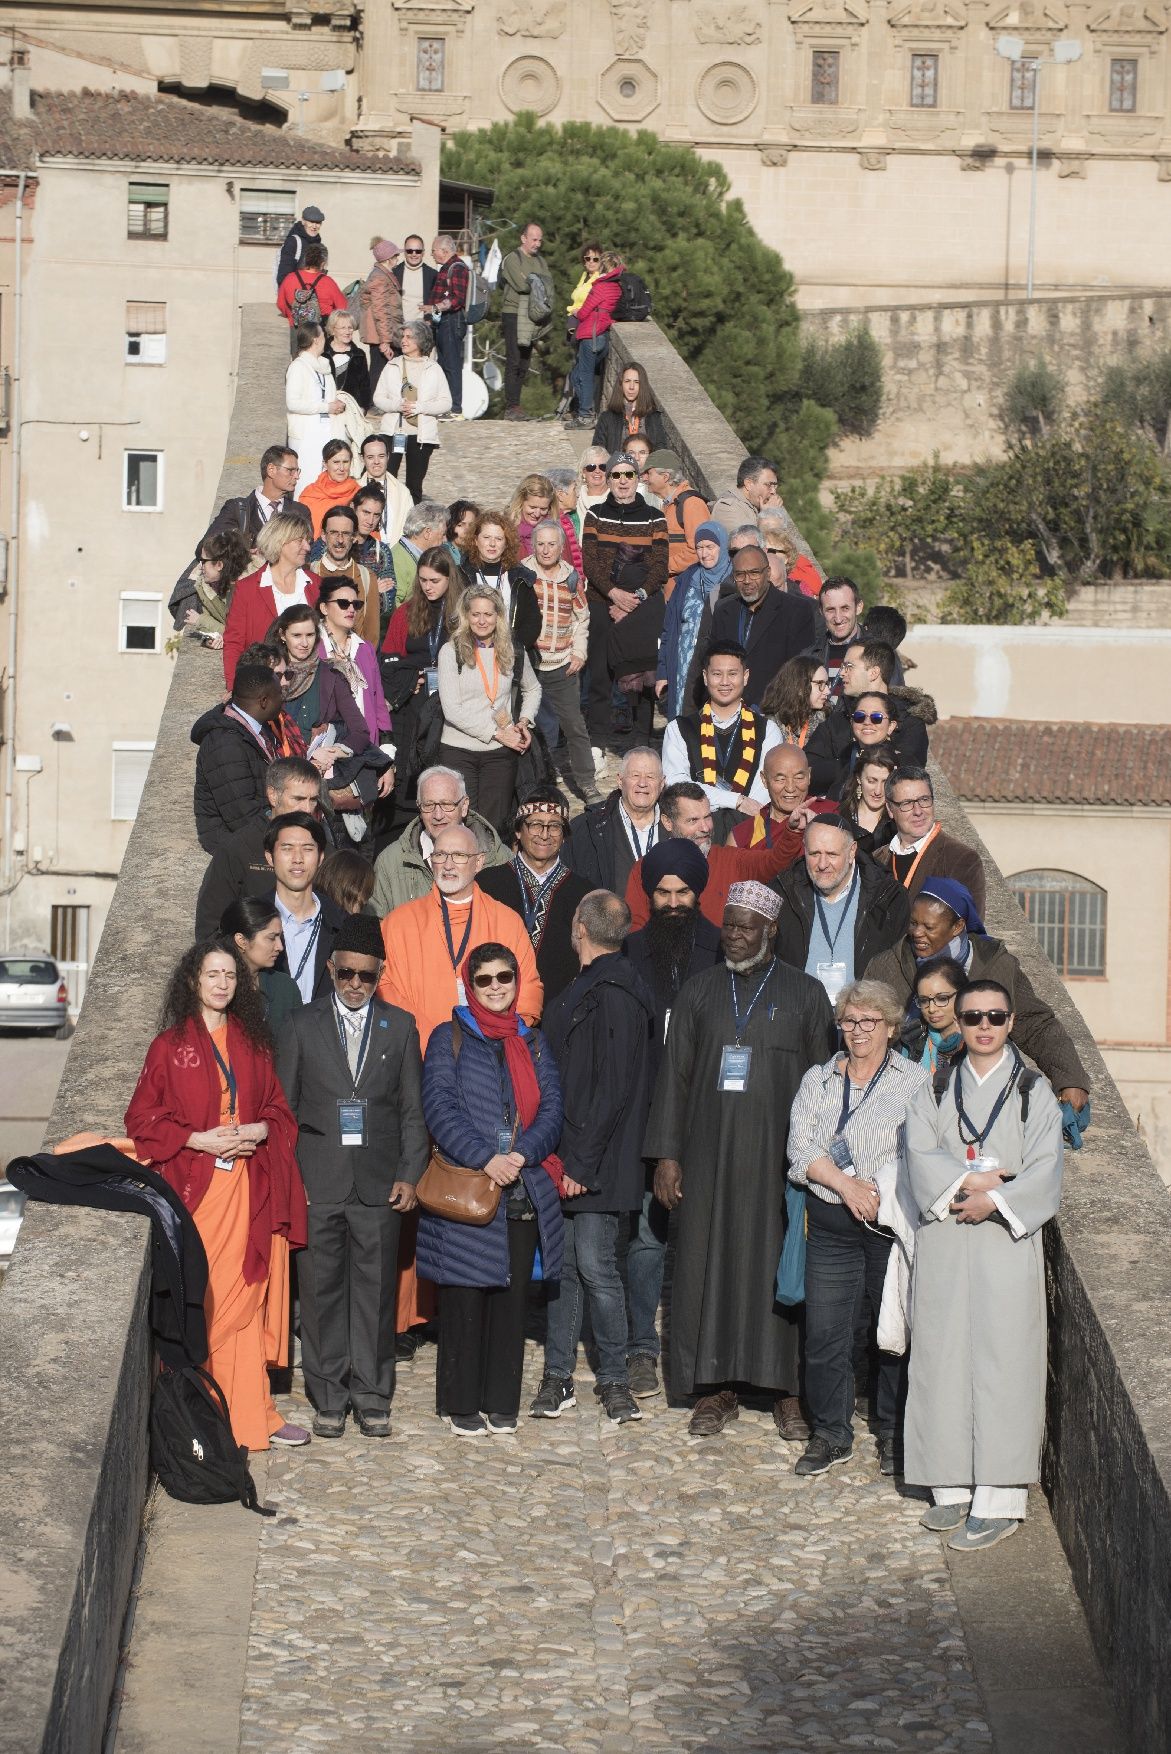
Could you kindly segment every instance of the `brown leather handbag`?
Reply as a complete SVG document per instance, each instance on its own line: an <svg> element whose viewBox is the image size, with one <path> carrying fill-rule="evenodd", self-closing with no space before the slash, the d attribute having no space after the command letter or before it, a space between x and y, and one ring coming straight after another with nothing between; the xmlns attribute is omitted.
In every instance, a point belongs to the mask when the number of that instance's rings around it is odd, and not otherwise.
<svg viewBox="0 0 1171 1754"><path fill-rule="evenodd" d="M453 1164L433 1144L428 1164L415 1190L419 1205L431 1214L451 1221L483 1226L490 1223L498 1212L502 1189L482 1171ZM461 1026L457 1017L453 1020L452 1055L458 1061L462 1040ZM512 1140L515 1144L519 1122L514 1119Z"/></svg>

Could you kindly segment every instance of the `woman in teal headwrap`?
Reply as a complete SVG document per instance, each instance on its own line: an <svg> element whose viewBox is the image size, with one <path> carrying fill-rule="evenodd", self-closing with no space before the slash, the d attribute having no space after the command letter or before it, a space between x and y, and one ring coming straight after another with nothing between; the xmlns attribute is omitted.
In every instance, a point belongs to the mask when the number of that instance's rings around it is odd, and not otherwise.
<svg viewBox="0 0 1171 1754"><path fill-rule="evenodd" d="M705 602L731 575L727 530L715 520L702 522L695 531L697 562L680 574L667 605L660 643L656 681L656 696L665 697L664 708L668 720L673 719L686 709L684 694L687 678L695 653Z"/></svg>

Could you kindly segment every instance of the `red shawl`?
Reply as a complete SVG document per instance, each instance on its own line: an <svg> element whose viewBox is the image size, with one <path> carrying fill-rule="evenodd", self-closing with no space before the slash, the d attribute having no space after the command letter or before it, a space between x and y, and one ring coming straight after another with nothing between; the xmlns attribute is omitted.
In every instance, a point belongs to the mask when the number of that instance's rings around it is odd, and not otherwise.
<svg viewBox="0 0 1171 1754"><path fill-rule="evenodd" d="M503 1041L505 1064L509 1075L521 1128L526 1129L533 1124L539 1110L540 1090L531 1054L520 1035L516 993L509 1009L502 1013L490 1011L476 998L470 956L461 970L467 1008L485 1039ZM550 1153L543 1161L543 1166L559 1191L564 1182L564 1166L557 1153Z"/></svg>
<svg viewBox="0 0 1171 1754"><path fill-rule="evenodd" d="M213 1130L220 1125L221 1085L209 1034L199 1017L177 1030L166 1031L153 1040L125 1116L125 1126L140 1158L160 1172L191 1212L196 1211L215 1172L213 1156L187 1148L190 1133ZM233 1018L228 1019L229 1060L238 1084L237 1112L243 1125L266 1120L269 1136L246 1161L250 1199L249 1233L243 1269L245 1283L260 1283L268 1274L272 1235L286 1236L292 1249L306 1246L307 1213L304 1189L294 1156L298 1129L279 1084L271 1056L251 1043Z"/></svg>

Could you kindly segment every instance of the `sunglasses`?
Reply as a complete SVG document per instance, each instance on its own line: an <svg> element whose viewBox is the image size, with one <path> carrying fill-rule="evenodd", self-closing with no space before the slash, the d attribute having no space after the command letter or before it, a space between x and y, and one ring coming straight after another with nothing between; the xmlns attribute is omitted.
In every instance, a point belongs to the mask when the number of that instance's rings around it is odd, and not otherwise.
<svg viewBox="0 0 1171 1754"><path fill-rule="evenodd" d="M423 249L411 247L406 248L404 253L408 256L423 255L424 253Z"/></svg>
<svg viewBox="0 0 1171 1754"><path fill-rule="evenodd" d="M974 1027L985 1021L997 1028L1004 1026L1008 1021L1012 1013L1003 1009L991 1009L987 1010L965 1010L957 1013L959 1021L965 1026Z"/></svg>
<svg viewBox="0 0 1171 1754"><path fill-rule="evenodd" d="M372 988L376 985L379 977L377 972L365 971L347 965L343 966L335 966L334 974L338 982L344 985L359 982L365 987Z"/></svg>
<svg viewBox="0 0 1171 1754"><path fill-rule="evenodd" d="M332 600L335 606L343 610L356 610L360 606L359 600L352 598L344 598L334 597Z"/></svg>
<svg viewBox="0 0 1171 1754"><path fill-rule="evenodd" d="M613 480L635 480L635 475L634 471L628 470L613 470L610 477Z"/></svg>
<svg viewBox="0 0 1171 1754"><path fill-rule="evenodd" d="M606 465L599 463L582 465L582 473L604 472Z"/></svg>
<svg viewBox="0 0 1171 1754"><path fill-rule="evenodd" d="M477 989L485 990L494 985L503 986L511 986L516 982L516 976L511 972L481 972L473 976L473 984Z"/></svg>
<svg viewBox="0 0 1171 1754"><path fill-rule="evenodd" d="M870 712L860 711L854 711L851 716L855 724L864 724L868 722L873 725L879 725L887 721L888 717L886 713L874 711Z"/></svg>

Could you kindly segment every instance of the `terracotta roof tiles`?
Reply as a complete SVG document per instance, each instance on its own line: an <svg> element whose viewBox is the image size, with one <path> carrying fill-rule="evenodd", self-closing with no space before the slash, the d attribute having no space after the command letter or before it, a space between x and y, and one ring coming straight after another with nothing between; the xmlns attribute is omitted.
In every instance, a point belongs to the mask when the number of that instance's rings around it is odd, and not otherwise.
<svg viewBox="0 0 1171 1754"><path fill-rule="evenodd" d="M955 717L941 721L931 732L931 749L960 799L973 802L1142 806L1171 806L1171 727L1155 725L1071 723Z"/></svg>

